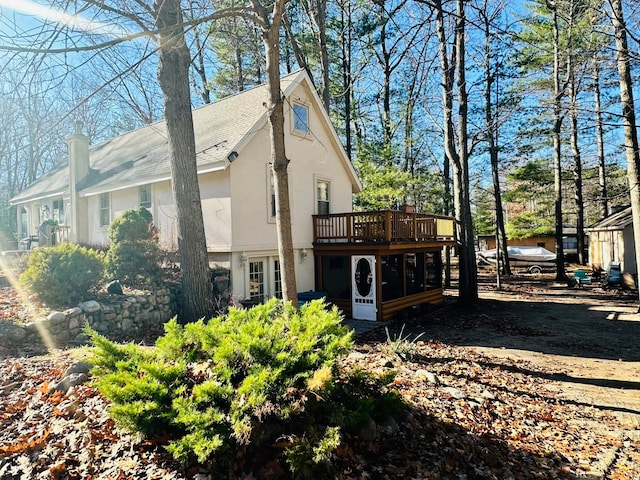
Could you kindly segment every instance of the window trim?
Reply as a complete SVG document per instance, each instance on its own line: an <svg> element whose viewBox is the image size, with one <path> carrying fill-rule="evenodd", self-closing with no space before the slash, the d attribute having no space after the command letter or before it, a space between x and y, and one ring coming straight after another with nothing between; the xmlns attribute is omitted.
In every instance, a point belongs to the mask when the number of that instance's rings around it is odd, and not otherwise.
<svg viewBox="0 0 640 480"><path fill-rule="evenodd" d="M310 133L310 110L309 105L301 102L296 101L291 103L291 112L292 132L297 135L306 136ZM299 113L297 109L304 109L305 114L306 118L302 118ZM304 122L304 129L299 128L299 122Z"/></svg>
<svg viewBox="0 0 640 480"><path fill-rule="evenodd" d="M279 259L280 258L276 257L272 259L273 275L273 291L272 293L274 297L281 299L283 298L282 293L282 285L281 268Z"/></svg>
<svg viewBox="0 0 640 480"><path fill-rule="evenodd" d="M267 200L266 204L267 212L267 219L268 223L275 223L276 221L275 208L276 210L275 199L275 187L272 168L268 162L266 165L266 194Z"/></svg>
<svg viewBox="0 0 640 480"><path fill-rule="evenodd" d="M267 295L267 273L265 269L268 264L265 261L264 257L257 257L253 259L249 259L248 264L248 299L252 301L264 302ZM258 291L255 295L252 291L252 281L253 277L257 280ZM255 265L260 264L260 270L252 271Z"/></svg>
<svg viewBox="0 0 640 480"><path fill-rule="evenodd" d="M147 184L138 186L138 206L143 207L150 211L152 207L153 203L153 192L151 184ZM148 192L148 201L143 202L143 192ZM144 204L142 203L148 203L148 206Z"/></svg>
<svg viewBox="0 0 640 480"><path fill-rule="evenodd" d="M324 215L326 213L321 213L319 208L320 202L318 187L320 183L327 183L327 200L325 201L328 207L328 211L326 214L331 214L331 205L332 201L331 194L332 189L331 186L331 180L323 177L314 177L314 190L313 188L314 195L314 210L316 214L320 215Z"/></svg>
<svg viewBox="0 0 640 480"><path fill-rule="evenodd" d="M108 227L111 222L111 205L110 192L109 192L99 194L99 226L102 228ZM108 219L107 223L104 223L104 216L105 212ZM103 203L103 199L106 200L106 207Z"/></svg>

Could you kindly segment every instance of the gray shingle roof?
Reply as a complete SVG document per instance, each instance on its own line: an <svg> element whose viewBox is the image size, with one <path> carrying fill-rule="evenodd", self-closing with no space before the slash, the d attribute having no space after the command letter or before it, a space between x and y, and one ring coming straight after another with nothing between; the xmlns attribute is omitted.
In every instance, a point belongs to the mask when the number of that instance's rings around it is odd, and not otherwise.
<svg viewBox="0 0 640 480"><path fill-rule="evenodd" d="M621 230L632 223L632 211L630 206L614 213L595 223L586 229L587 231L610 230Z"/></svg>
<svg viewBox="0 0 640 480"><path fill-rule="evenodd" d="M78 192L83 196L116 190L170 178L170 166L165 120L126 133L90 147L89 153L91 172L78 184ZM238 151L251 136L265 125L267 120L264 105L267 99L267 90L264 84L193 110L198 172L226 168L225 159L232 150ZM69 175L66 158L59 166L13 198L12 204L53 196L58 196L69 189ZM298 84L305 74L302 70L281 78L281 89L285 95Z"/></svg>

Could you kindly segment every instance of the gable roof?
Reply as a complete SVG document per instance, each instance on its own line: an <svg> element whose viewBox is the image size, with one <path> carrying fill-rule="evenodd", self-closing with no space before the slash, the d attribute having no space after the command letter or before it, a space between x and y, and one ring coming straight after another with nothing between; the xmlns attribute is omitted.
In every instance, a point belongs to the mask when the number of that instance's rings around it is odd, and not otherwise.
<svg viewBox="0 0 640 480"><path fill-rule="evenodd" d="M585 229L588 233L590 231L611 230L622 230L629 225L632 224L632 211L630 206L629 206L604 218Z"/></svg>
<svg viewBox="0 0 640 480"><path fill-rule="evenodd" d="M89 148L90 172L77 186L78 193L84 197L170 179L170 164L166 126L166 122L162 120L112 138ZM264 84L192 110L196 148L196 158L198 174L226 169L229 164L227 157L231 151L239 152L252 136L266 124L268 119L266 110L263 106L267 97L267 88ZM67 194L69 190L69 180L68 163L66 159L52 171L11 199L11 205ZM338 138L328 116L322 107L316 92L303 69L281 78L281 88L285 96L290 95L299 84L306 82L315 99L315 103L332 134ZM358 177L338 140L336 146L340 159L351 181L353 190L358 192L361 187Z"/></svg>

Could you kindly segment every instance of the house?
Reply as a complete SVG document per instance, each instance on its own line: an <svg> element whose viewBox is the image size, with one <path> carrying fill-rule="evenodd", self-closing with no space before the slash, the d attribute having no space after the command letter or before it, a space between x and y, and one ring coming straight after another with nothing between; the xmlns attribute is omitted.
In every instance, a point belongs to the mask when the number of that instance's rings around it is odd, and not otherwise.
<svg viewBox="0 0 640 480"><path fill-rule="evenodd" d="M267 88L263 85L193 110L198 173L208 254L211 267L217 272L216 288L235 302L258 302L281 293L275 219L275 198L270 166L270 134L266 109ZM298 291L326 290L330 297L342 301L343 293L334 296L336 288L331 282L340 274L349 282L351 262L337 270L338 259L345 255L373 255L382 262L391 261L382 255L420 255L414 260L393 258L400 280L404 284L409 274L404 263L412 261L421 273L427 260L423 256L428 250L433 266L427 275L440 276L439 243L435 236L436 220L420 219L413 232L393 223L394 234L406 235L412 248L400 247L400 239L383 237L383 242L365 233L391 233L391 224L375 225L374 217L349 216L354 223L349 237L328 239L340 243L340 250L324 242L335 215L352 215L352 195L360 191L361 184L307 74L302 70L281 78L281 88L285 104L285 139L289 174L293 241ZM125 210L142 206L149 209L159 230L160 247L168 252L177 252L177 222L173 200L165 124L162 120L92 146L79 129L68 138L68 158L56 169L10 200L17 208L20 237L39 243L67 240L88 245L107 245L109 224ZM427 300L441 301L442 288L425 296L424 275L420 273L422 285L402 286L402 293L422 289L423 294L412 299L421 303ZM396 221L413 223L418 214L410 215ZM448 221L453 226L451 219L440 219L438 225L443 232ZM58 221L54 237L50 226L51 220ZM392 279L378 275L374 282ZM385 287L379 300L389 297ZM383 318L377 312L372 319ZM344 308L351 315L353 308Z"/></svg>
<svg viewBox="0 0 640 480"><path fill-rule="evenodd" d="M592 265L598 265L607 272L611 262L620 262L621 271L636 275L637 270L633 229L632 211L630 206L614 212L586 229L589 239L589 260Z"/></svg>

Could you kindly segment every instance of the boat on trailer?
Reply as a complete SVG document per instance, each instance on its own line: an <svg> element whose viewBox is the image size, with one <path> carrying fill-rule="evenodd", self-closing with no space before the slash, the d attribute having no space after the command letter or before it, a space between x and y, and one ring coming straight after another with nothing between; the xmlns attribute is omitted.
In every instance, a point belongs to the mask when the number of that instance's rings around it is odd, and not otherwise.
<svg viewBox="0 0 640 480"><path fill-rule="evenodd" d="M555 268L556 254L542 247L524 246L507 246L507 253L511 267L525 267L529 273L541 273L545 270L549 270ZM479 262L485 262L493 265L497 264L497 249L491 249L478 252L478 258Z"/></svg>

